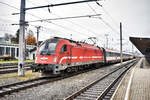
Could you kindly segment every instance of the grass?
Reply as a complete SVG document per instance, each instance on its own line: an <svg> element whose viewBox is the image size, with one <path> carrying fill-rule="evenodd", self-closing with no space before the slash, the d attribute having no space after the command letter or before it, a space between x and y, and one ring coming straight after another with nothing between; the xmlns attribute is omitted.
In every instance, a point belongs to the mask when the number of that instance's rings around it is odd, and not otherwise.
<svg viewBox="0 0 150 100"><path fill-rule="evenodd" d="M14 60L2 61L0 61L0 63L18 63L18 60L16 59ZM34 62L34 60L27 60L24 62Z"/></svg>
<svg viewBox="0 0 150 100"><path fill-rule="evenodd" d="M16 77L21 80L27 80L37 78L41 76L41 73L37 72L32 73L32 71L28 71L24 74L26 75L22 77L20 77L17 75Z"/></svg>
<svg viewBox="0 0 150 100"><path fill-rule="evenodd" d="M23 77L18 76L18 74L17 73L5 74L0 76L0 82L3 82L1 81L7 80L13 78L11 79L16 78L23 81L23 80L27 80L37 78L41 76L42 75L38 72L31 73L33 72L31 71L27 71L26 73L25 71L25 76Z"/></svg>

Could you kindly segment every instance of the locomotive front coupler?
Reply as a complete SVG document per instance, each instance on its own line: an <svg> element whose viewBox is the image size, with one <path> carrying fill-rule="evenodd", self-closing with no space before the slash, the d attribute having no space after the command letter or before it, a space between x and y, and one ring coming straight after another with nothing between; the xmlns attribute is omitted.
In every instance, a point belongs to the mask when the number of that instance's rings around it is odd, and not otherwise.
<svg viewBox="0 0 150 100"><path fill-rule="evenodd" d="M40 69L38 64L32 64L31 67L32 72L38 72Z"/></svg>

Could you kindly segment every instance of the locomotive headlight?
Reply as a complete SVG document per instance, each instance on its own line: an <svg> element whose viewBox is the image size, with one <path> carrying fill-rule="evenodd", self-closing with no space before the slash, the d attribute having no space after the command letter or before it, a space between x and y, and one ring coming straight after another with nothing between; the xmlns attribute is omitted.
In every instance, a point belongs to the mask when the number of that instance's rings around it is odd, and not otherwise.
<svg viewBox="0 0 150 100"><path fill-rule="evenodd" d="M54 57L53 61L56 62L57 61L57 57Z"/></svg>

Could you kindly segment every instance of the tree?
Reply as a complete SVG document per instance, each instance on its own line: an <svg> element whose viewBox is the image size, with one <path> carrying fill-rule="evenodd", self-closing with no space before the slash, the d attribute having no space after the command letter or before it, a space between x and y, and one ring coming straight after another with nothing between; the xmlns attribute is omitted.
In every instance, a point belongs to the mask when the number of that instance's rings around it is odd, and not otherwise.
<svg viewBox="0 0 150 100"><path fill-rule="evenodd" d="M35 39L34 34L32 30L29 30L27 33L26 39L26 43L29 45L35 45L36 43L36 37Z"/></svg>
<svg viewBox="0 0 150 100"><path fill-rule="evenodd" d="M19 39L20 29L18 29L16 33L16 42L19 43Z"/></svg>
<svg viewBox="0 0 150 100"><path fill-rule="evenodd" d="M19 38L20 30L18 29L16 33L16 35L11 38L11 43L18 44L19 42Z"/></svg>
<svg viewBox="0 0 150 100"><path fill-rule="evenodd" d="M4 37L6 41L8 41L12 39L13 37L13 35L6 33L5 33Z"/></svg>

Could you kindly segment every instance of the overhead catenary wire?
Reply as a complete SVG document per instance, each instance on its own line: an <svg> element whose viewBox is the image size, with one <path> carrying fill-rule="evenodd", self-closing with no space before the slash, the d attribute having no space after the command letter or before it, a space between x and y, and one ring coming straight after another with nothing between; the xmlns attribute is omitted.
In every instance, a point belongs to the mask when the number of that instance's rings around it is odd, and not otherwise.
<svg viewBox="0 0 150 100"><path fill-rule="evenodd" d="M97 36L98 35L100 34L96 33L90 29L86 27L85 27L82 25L76 23L69 20L64 20L70 23L79 27L80 28L92 33L93 34ZM55 16L60 17L61 17L61 16L54 14ZM53 14L53 13L52 12L52 14ZM90 37L91 37L91 36L90 35Z"/></svg>
<svg viewBox="0 0 150 100"><path fill-rule="evenodd" d="M54 31L58 31L58 30L54 30L50 28L44 26L40 26L43 28L47 30ZM51 36L55 35L54 36L58 35L58 37L62 35L63 34L60 34L57 32L53 33L50 34L54 34ZM65 37L67 35L69 36L72 35L65 31L66 32L64 32L61 31L61 33L66 34ZM28 24L31 26L36 27L36 25ZM63 27L59 26L62 28L66 30L66 27L61 26ZM82 35L81 33L80 35ZM61 30L59 30L59 31L60 31ZM67 31L68 31L68 30L67 29Z"/></svg>
<svg viewBox="0 0 150 100"><path fill-rule="evenodd" d="M52 29L44 26L40 26L43 28L53 31L56 31ZM65 29L66 31L66 27L64 27L55 23L52 24L59 26L61 28ZM69 36L71 35L67 32L63 32L63 33L68 35ZM37 27L36 26L36 25L28 24L31 26ZM69 29L72 31L75 31L73 30ZM63 34L58 34L61 35ZM82 34L81 33L81 35L82 35Z"/></svg>
<svg viewBox="0 0 150 100"><path fill-rule="evenodd" d="M83 25L78 24L69 20L64 20L66 21L74 25L75 25L83 30L83 29L89 32L90 32L95 35L98 36L99 34L88 28L83 26ZM50 13L58 17L62 17L58 15L56 15L58 14ZM35 6L37 5L29 0L28 1L34 5ZM45 11L44 9L43 11Z"/></svg>
<svg viewBox="0 0 150 100"><path fill-rule="evenodd" d="M86 34L84 35L84 33L82 33L73 29L60 25L52 22L50 23L52 24L63 29L66 29L64 30L75 32L80 34L78 35L86 36L88 36ZM35 26L37 25L33 25L31 26ZM65 32L64 32L62 33L67 33ZM30 23L29 25L31 25ZM43 25L42 27L44 27ZM77 35L76 33L75 35ZM46 28L46 27L45 26L45 28ZM47 29L48 29L48 28L47 27Z"/></svg>
<svg viewBox="0 0 150 100"><path fill-rule="evenodd" d="M90 29L86 27L84 27L81 25L73 22L69 20L65 20L65 21L69 21L68 22L73 24L74 25L78 26L79 28L84 29L89 32L90 32L95 35L98 36L100 34L96 33ZM32 2L29 0L28 0L29 2L36 6L36 4ZM50 13L58 17L62 17L53 13ZM44 9L43 11L45 11Z"/></svg>
<svg viewBox="0 0 150 100"><path fill-rule="evenodd" d="M0 1L0 4L7 5L9 7L13 8L17 10L20 10L18 8L7 3L3 2Z"/></svg>
<svg viewBox="0 0 150 100"><path fill-rule="evenodd" d="M18 8L13 6L6 3L1 2L1 3L6 5L12 8L19 10ZM26 13L32 15L34 17L38 18L39 19L43 19L39 17L29 13ZM46 21L46 22L51 23L50 21ZM80 32L79 32L80 34L82 33ZM57 24L57 26L58 26L58 25ZM59 24L59 26L60 26L60 25ZM64 27L63 26L63 28L64 28ZM68 28L67 27L67 29L68 29ZM69 30L70 30L70 29L69 28ZM87 34L86 33L86 35L87 35Z"/></svg>
<svg viewBox="0 0 150 100"><path fill-rule="evenodd" d="M18 10L20 10L20 9L7 3L3 2L0 1L0 3L5 5L11 8ZM26 12L28 14L36 18L41 19L43 19L33 14Z"/></svg>
<svg viewBox="0 0 150 100"><path fill-rule="evenodd" d="M43 26L40 27L43 28L41 29L43 31L42 29L45 29L45 30L50 30L50 31L58 31L58 30L53 30L53 29ZM37 25L32 25L32 24L29 24L29 26L35 27L34 28L37 27ZM51 34L55 34L55 35L57 34L57 35L63 35L58 33L51 33ZM69 36L69 33L66 32L63 32L65 34ZM48 33L50 33L48 32ZM61 31L62 32L62 31Z"/></svg>
<svg viewBox="0 0 150 100"><path fill-rule="evenodd" d="M87 37L91 37L89 35L82 33L73 29L60 25L52 22L52 24L60 27L64 29L66 29L77 33L81 33L79 34Z"/></svg>
<svg viewBox="0 0 150 100"><path fill-rule="evenodd" d="M43 19L39 17L29 13L26 13L32 15L34 17L38 18L38 19ZM64 28L64 29L68 29L68 28L64 27L62 25L57 25L57 26ZM14 9L20 10L17 8L12 6L9 7L13 7ZM83 33L79 32L78 33L80 33L80 35L83 35ZM47 21L48 23L51 23L51 22ZM84 36L87 36L87 34L84 35ZM69 28L69 30L73 30ZM92 33L94 33L96 35L93 31ZM90 37L89 34L88 37ZM76 30L75 32L77 32ZM88 30L88 31L90 31ZM56 25L56 24L55 24Z"/></svg>
<svg viewBox="0 0 150 100"><path fill-rule="evenodd" d="M112 26L101 17L96 17L99 19L107 26L112 29L112 30L118 34L119 34L119 32L115 30ZM97 14L96 10L91 6L88 4L89 8L96 14Z"/></svg>
<svg viewBox="0 0 150 100"><path fill-rule="evenodd" d="M65 26L59 25L57 24L57 26L61 27L61 28L68 29L68 28L64 27ZM91 31L94 35L99 35L94 32ZM38 21L43 21L43 20L38 20ZM84 33L78 32L79 33L83 34ZM87 35L86 33L85 35ZM90 35L89 37L91 37ZM69 28L70 31L70 28ZM90 31L88 30L88 31ZM29 1L29 0L28 0ZM81 17L81 16L80 17ZM89 17L89 16L88 16ZM58 19L59 19L59 18ZM63 18L64 19L64 18ZM69 21L70 22L70 21ZM50 23L51 23L51 22ZM72 23L72 22L71 22ZM56 25L56 24L55 24ZM77 25L77 24L76 25ZM78 25L79 26L79 25ZM72 29L71 29L72 30ZM76 31L77 32L77 31Z"/></svg>
<svg viewBox="0 0 150 100"><path fill-rule="evenodd" d="M98 34L94 32L89 29L87 30L89 31L93 34L97 36ZM80 27L81 29L81 25L77 24L74 25L76 25ZM74 24L73 22L69 21L67 22L69 22L73 24ZM32 4L36 5L33 3L32 3ZM95 0L90 0L93 1ZM56 13L55 15L57 16ZM28 0L28 1L29 1L30 0ZM87 1L88 1L89 0L87 0ZM58 17L58 19L59 19L59 18ZM82 27L83 29L83 26ZM84 29L85 29L85 28L84 27Z"/></svg>
<svg viewBox="0 0 150 100"><path fill-rule="evenodd" d="M66 29L64 30L69 30L73 32L79 33L79 35L91 37L89 36L88 35L75 30L61 25L57 24L53 22L49 22L49 23L61 28Z"/></svg>
<svg viewBox="0 0 150 100"><path fill-rule="evenodd" d="M80 18L84 18L89 17L89 18L97 16L100 16L102 14L95 14L93 15L83 15L77 16L63 17L58 18L44 19L40 20L28 21L29 22L36 22L40 21L40 22L44 21L53 20L60 20L69 19Z"/></svg>
<svg viewBox="0 0 150 100"><path fill-rule="evenodd" d="M6 3L2 2L0 2L1 3L8 6L17 10L18 10L20 9L16 7ZM56 25L55 23L55 25L65 29L73 30L72 29L64 27L61 25L56 24L58 25ZM38 18L39 19L43 19L39 17L29 13L26 13L32 15L34 17ZM46 22L51 23L50 21L46 21ZM77 33L84 34L80 32L79 32ZM87 36L87 34L83 35L86 36ZM54 24L54 23L53 22L53 24ZM76 32L77 32L77 31L76 30ZM92 31L92 33L93 33L93 32ZM94 34L95 34L95 33L94 32ZM90 36L89 35L89 37L90 37Z"/></svg>
<svg viewBox="0 0 150 100"><path fill-rule="evenodd" d="M64 30L69 30L73 32L79 33L79 35L86 36L90 37L88 35L75 30L61 25L57 24L53 22L47 22L61 28L66 29Z"/></svg>
<svg viewBox="0 0 150 100"><path fill-rule="evenodd" d="M38 9L43 8L54 7L68 5L78 4L82 3L91 2L100 1L98 0L81 0L79 1L73 1L60 3L56 4L52 4L40 6L33 7L25 8L26 12L28 10Z"/></svg>
<svg viewBox="0 0 150 100"><path fill-rule="evenodd" d="M118 26L117 22L116 21L110 14L103 6L104 5L102 5L98 2L96 2L97 5L102 8L103 11L109 16L116 26Z"/></svg>
<svg viewBox="0 0 150 100"><path fill-rule="evenodd" d="M109 16L110 16L110 17L116 26L119 26L115 20L109 13L110 12L106 11L106 9L102 6L103 11Z"/></svg>

